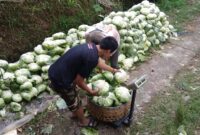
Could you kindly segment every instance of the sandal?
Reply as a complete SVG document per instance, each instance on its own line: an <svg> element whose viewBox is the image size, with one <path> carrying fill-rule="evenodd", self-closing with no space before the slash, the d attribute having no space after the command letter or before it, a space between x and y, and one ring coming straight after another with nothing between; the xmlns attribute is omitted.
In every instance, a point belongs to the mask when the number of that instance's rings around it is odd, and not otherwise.
<svg viewBox="0 0 200 135"><path fill-rule="evenodd" d="M78 120L78 117L76 116L70 116L70 119L74 120Z"/></svg>
<svg viewBox="0 0 200 135"><path fill-rule="evenodd" d="M94 119L90 117L89 119L89 123L87 125L83 125L79 123L78 125L81 127L86 127L93 128L97 129L98 123L99 122Z"/></svg>

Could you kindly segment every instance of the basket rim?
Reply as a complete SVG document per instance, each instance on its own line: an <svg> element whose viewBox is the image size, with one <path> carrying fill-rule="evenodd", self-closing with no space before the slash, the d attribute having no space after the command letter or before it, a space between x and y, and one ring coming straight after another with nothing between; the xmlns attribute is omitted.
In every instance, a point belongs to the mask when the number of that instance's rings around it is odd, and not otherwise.
<svg viewBox="0 0 200 135"><path fill-rule="evenodd" d="M129 104L131 101L125 102L127 103L122 103L121 105L112 107L111 105L111 107L101 106L95 103L91 100L90 101L90 97L88 100L90 104L91 102L94 106L107 109L116 109L121 107L122 106ZM87 104L88 104L88 103L87 102Z"/></svg>

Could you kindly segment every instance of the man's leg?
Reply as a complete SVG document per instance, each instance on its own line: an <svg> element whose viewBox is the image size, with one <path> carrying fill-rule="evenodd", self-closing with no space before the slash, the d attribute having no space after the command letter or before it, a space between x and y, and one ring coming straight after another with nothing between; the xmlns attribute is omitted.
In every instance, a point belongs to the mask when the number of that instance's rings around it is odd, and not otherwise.
<svg viewBox="0 0 200 135"><path fill-rule="evenodd" d="M73 87L70 92L64 93L62 94L62 98L64 99L68 106L68 109L72 112L72 116L78 118L80 126L87 126L89 123L89 119L87 119L84 115L84 110L82 106L82 105L78 92L75 87Z"/></svg>
<svg viewBox="0 0 200 135"><path fill-rule="evenodd" d="M77 91L76 90L75 86L70 89L71 90L59 89L59 90L54 88L53 85L50 85L52 89L53 88L61 97L62 98L63 98L68 106L69 110L72 112L73 116L73 117L77 117L80 122L80 126L87 126L89 122L89 118L88 120L84 115L84 111L82 106L81 105L80 97L79 96Z"/></svg>
<svg viewBox="0 0 200 135"><path fill-rule="evenodd" d="M87 126L89 122L89 118L88 120L84 115L84 111L82 106L80 106L76 111L72 112L74 116L76 116L78 119L80 123L80 126Z"/></svg>

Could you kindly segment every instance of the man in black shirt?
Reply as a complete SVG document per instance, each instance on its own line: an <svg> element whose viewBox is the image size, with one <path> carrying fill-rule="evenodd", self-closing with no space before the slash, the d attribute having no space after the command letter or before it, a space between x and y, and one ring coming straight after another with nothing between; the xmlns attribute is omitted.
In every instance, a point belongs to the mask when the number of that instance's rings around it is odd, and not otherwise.
<svg viewBox="0 0 200 135"><path fill-rule="evenodd" d="M48 73L50 81L51 81L51 87L64 99L67 104L70 111L72 111L73 115L77 117L80 121L80 125L84 126L88 125L89 121L90 120L84 117L83 107L81 106L81 102L78 95L78 92L75 87L76 85L78 86L93 96L98 94L98 91L93 90L88 87L85 81L85 78L88 78L93 69L97 66L102 69L105 70L112 72L117 72L118 70L111 67L103 62L101 58L108 59L109 59L116 50L118 48L118 44L115 38L111 37L107 37L103 38L99 44L97 45L91 43L78 45L74 47L73 47L69 50L54 63L50 66Z"/></svg>

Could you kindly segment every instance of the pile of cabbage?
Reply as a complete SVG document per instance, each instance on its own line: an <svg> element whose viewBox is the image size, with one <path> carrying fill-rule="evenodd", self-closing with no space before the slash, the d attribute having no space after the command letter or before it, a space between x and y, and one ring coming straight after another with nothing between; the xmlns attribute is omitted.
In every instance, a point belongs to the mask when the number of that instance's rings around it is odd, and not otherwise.
<svg viewBox="0 0 200 135"><path fill-rule="evenodd" d="M85 33L91 26L83 24L76 28L71 28L67 33L61 32L55 33L50 37L46 37L43 42L35 47L33 51L28 52L21 55L18 61L11 63L0 59L0 109L8 108L14 112L21 111L23 107L21 103L30 101L44 91L49 91L51 90L48 85L48 77L47 72L51 64L57 60L61 56L72 47L78 44L85 43ZM146 52L152 47L160 45L172 36L176 35L173 27L167 20L167 16L156 7L156 5L145 0L141 4L135 5L127 11L112 12L100 23L107 24L113 24L118 30L121 38L120 45L119 65L123 70L125 72L133 67L134 63L144 60ZM93 86L97 86L102 91L100 97L94 97L93 101L99 105L104 106L116 106L121 104L127 102L130 97L130 93L125 87L121 86L122 82L126 81L128 77L121 77L122 75L115 74L114 76L110 73L102 73L92 77L89 81ZM125 97L119 97L123 95Z"/></svg>
<svg viewBox="0 0 200 135"><path fill-rule="evenodd" d="M119 11L120 12L111 12L103 21L104 24L114 24L117 28L120 34L121 39L120 50L121 53L119 57L119 62L123 68L127 69L127 70L131 68L133 64L139 61L144 61L146 52L147 51L152 47L159 47L164 42L168 39L173 36L177 36L176 31L173 26L169 24L169 22L165 13L159 10L159 8L153 3L148 2L150 1L145 0L144 1L136 5L135 5L127 11L123 12Z"/></svg>

